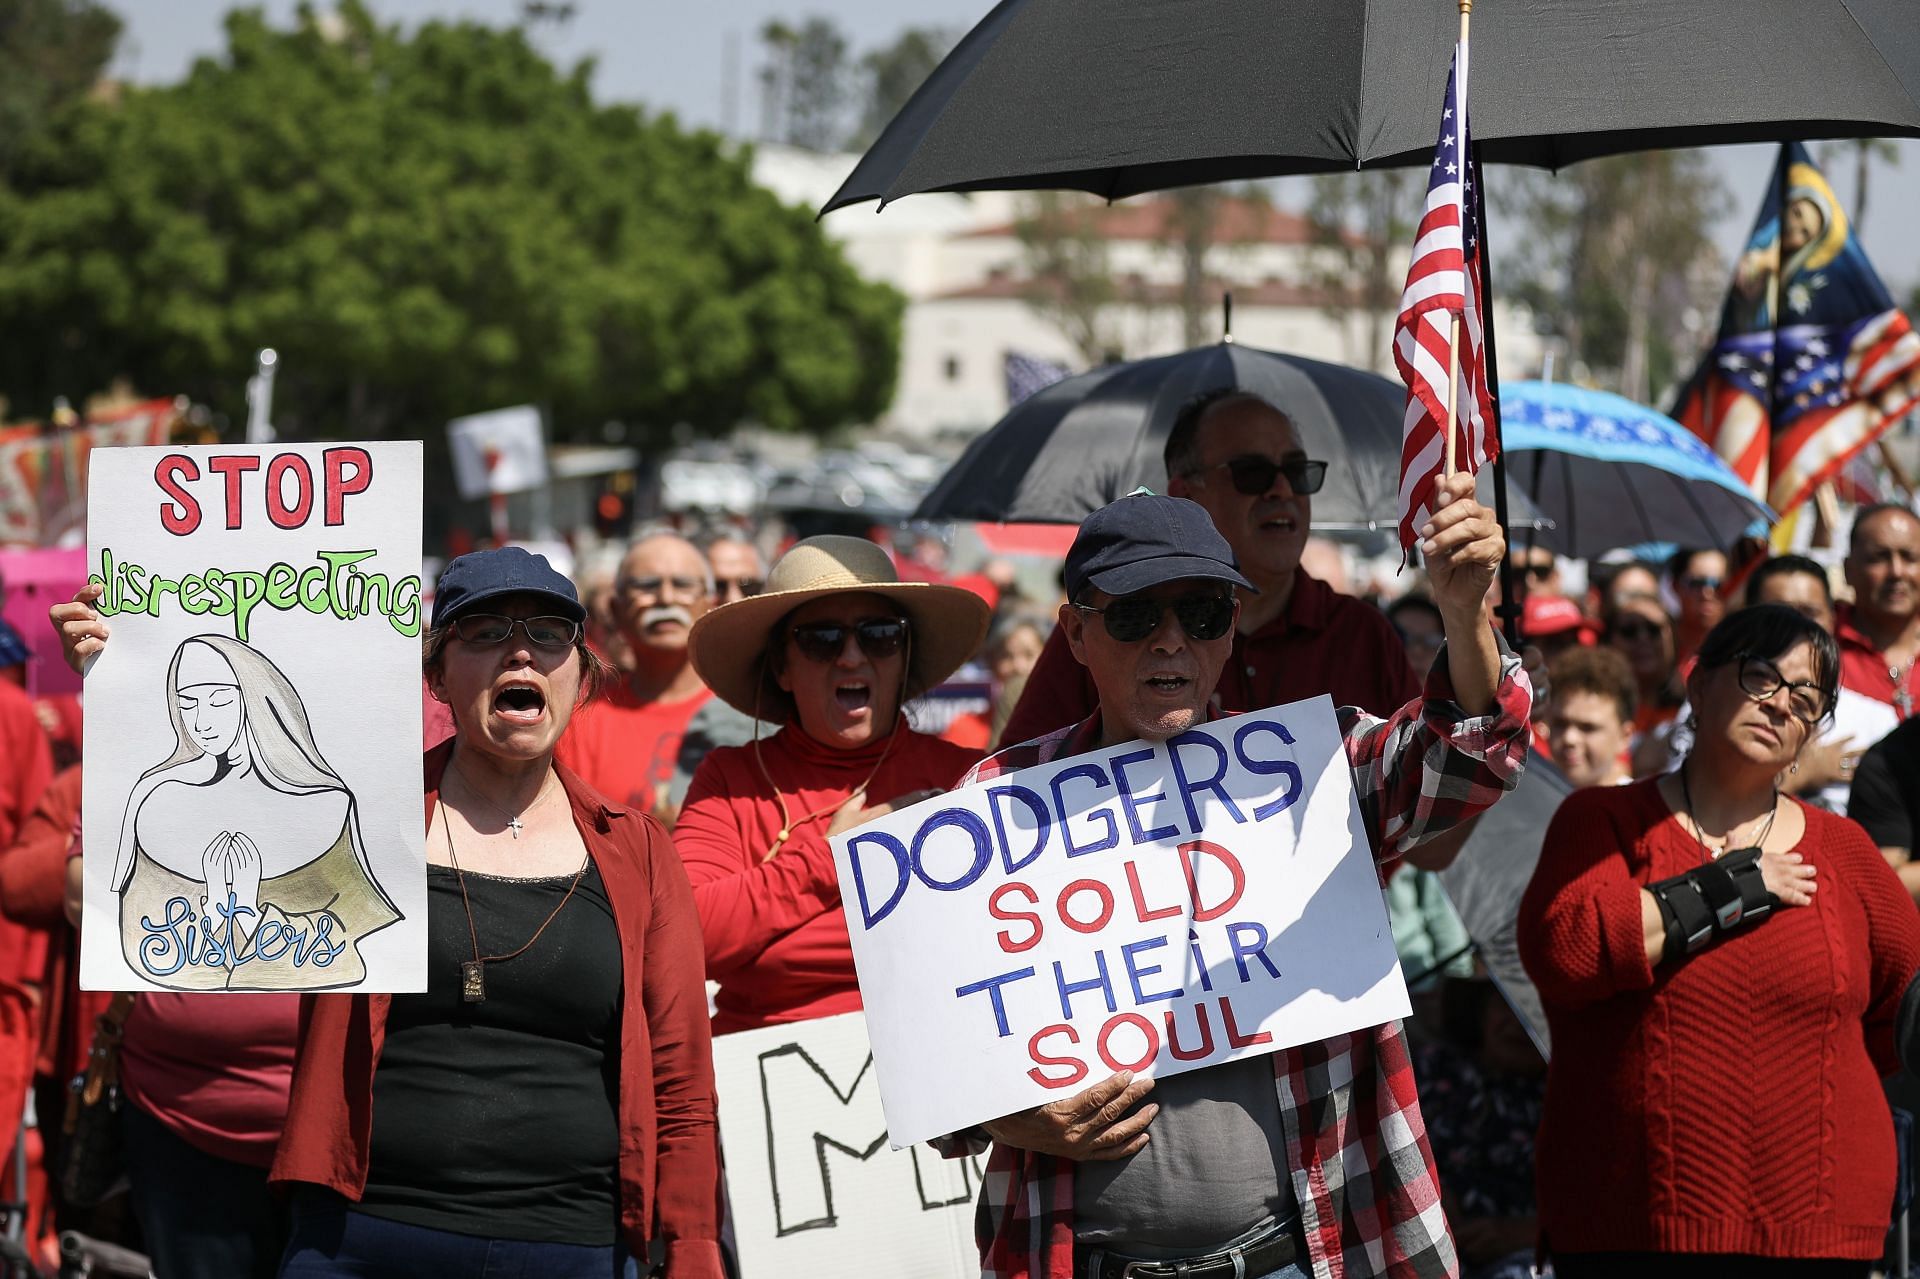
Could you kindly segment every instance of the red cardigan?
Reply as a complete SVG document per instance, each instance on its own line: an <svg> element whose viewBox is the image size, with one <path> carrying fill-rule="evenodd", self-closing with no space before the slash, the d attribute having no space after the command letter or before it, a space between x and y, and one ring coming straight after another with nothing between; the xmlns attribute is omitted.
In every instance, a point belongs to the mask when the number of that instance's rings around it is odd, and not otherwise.
<svg viewBox="0 0 1920 1279"><path fill-rule="evenodd" d="M1651 969L1642 942L1640 888L1701 864L1699 848L1650 782L1576 792L1564 802L1548 829L1541 861L1521 904L1517 930L1521 957L1542 994L1553 1046L1536 1160L1539 1215L1546 1244L1558 1252L1650 1251L1739 1253L1776 1257L1869 1259L1880 1256L1894 1190L1895 1149L1880 1077L1896 1068L1891 1031L1903 989L1920 964L1920 917L1892 871L1859 826L1802 804L1807 832L1797 848L1819 872L1812 905L1788 909L1696 956Z"/></svg>
<svg viewBox="0 0 1920 1279"><path fill-rule="evenodd" d="M861 1004L833 857L825 836L835 811L875 767L888 738L855 750L831 749L791 724L759 744L766 771L781 789L796 830L775 858L765 858L781 827L782 815L773 792L756 764L753 745L715 749L701 762L674 828L674 842L685 864L704 935L707 973L720 984L713 1030L722 1033L858 1010ZM978 753L901 726L869 788L867 803L876 804L919 789L950 789L980 757Z"/></svg>
<svg viewBox="0 0 1920 1279"><path fill-rule="evenodd" d="M650 1237L665 1238L671 1279L722 1279L719 1245L720 1187L716 1111L698 927L685 876L667 835L653 819L609 803L563 767L555 767L573 808L575 823L608 891L621 941L623 986L620 1054L618 1192L621 1223L629 1247L643 1257ZM381 994L325 994L303 996L299 1047L286 1128L271 1174L272 1181L317 1183L356 1201L365 1189L372 1121L372 1087L392 996ZM452 746L448 742L426 753L426 812L429 823Z"/></svg>

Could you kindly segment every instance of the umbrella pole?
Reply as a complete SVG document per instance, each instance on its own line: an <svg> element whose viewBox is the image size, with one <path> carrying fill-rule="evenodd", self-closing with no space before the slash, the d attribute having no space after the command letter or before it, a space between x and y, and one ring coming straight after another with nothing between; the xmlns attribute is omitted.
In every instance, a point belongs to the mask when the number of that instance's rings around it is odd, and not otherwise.
<svg viewBox="0 0 1920 1279"><path fill-rule="evenodd" d="M1479 251L1482 269L1480 285L1483 327L1481 347L1492 410L1493 439L1503 440L1496 345L1495 300L1489 233L1485 218L1484 179L1479 142L1472 143L1471 165L1475 219L1479 230ZM1514 596L1511 557L1503 554L1498 570L1502 601L1496 611L1509 646L1517 652L1521 642L1519 622L1523 609ZM1505 450L1502 445L1493 457L1495 514L1504 539L1510 526Z"/></svg>

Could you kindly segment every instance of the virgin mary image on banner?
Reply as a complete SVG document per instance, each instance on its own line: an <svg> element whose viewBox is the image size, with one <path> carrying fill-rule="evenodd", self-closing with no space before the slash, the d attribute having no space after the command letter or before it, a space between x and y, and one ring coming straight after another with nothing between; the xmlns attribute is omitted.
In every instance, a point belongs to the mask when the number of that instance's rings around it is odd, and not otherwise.
<svg viewBox="0 0 1920 1279"><path fill-rule="evenodd" d="M127 801L110 885L117 895L122 951L131 969L156 985L177 990L318 990L355 985L367 975L357 943L403 917L372 874L360 832L356 798L320 752L298 692L274 664L244 641L207 633L181 642L167 668L167 700L176 742L172 755L141 774Z"/></svg>

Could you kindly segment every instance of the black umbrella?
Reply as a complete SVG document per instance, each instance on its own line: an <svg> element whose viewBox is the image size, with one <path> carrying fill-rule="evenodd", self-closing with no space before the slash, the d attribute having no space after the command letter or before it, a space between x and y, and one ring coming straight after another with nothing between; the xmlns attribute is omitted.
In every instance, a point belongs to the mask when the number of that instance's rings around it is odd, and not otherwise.
<svg viewBox="0 0 1920 1279"><path fill-rule="evenodd" d="M1078 523L1089 513L1142 485L1164 493L1167 477L1162 458L1165 442L1180 407L1201 392L1229 386L1260 395L1292 417L1310 457L1330 462L1324 486L1313 498L1314 527L1323 530L1391 529L1396 525L1398 476L1406 392L1396 381L1344 366L1224 342L1172 355L1107 366L1063 380L1026 399L974 441L914 512L916 520ZM1534 518L1530 504L1515 514L1521 524Z"/></svg>
<svg viewBox="0 0 1920 1279"><path fill-rule="evenodd" d="M847 204L935 190L1074 188L1113 198L1184 185L1309 172L1428 163L1458 20L1455 4L1433 0L1001 0L940 65L880 136L822 212ZM1579 159L1643 149L1837 136L1920 135L1920 22L1909 0L1483 0L1475 11L1471 84L1474 139L1484 160L1555 168Z"/></svg>

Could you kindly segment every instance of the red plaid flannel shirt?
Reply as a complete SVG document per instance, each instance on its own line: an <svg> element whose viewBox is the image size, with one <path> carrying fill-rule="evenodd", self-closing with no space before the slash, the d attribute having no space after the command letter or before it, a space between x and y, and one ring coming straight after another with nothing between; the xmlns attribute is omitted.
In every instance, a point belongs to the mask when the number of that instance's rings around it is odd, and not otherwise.
<svg viewBox="0 0 1920 1279"><path fill-rule="evenodd" d="M1440 1201L1440 1188L1418 1103L1408 1047L1401 1024L1396 1022L1273 1053L1275 1086L1314 1279L1454 1279L1460 1268ZM1383 721L1350 706L1337 710L1365 827L1374 841L1376 861L1387 862L1487 807L1516 784L1526 757L1531 690L1517 658L1503 652L1495 714L1470 719L1454 700L1444 655L1434 663L1423 695ZM975 1221L984 1279L1073 1279L1074 1161L994 1145ZM1080 724L998 752L974 767L963 785L1092 750L1100 740L1098 711ZM934 1142L949 1157L979 1153L988 1145L976 1130Z"/></svg>

